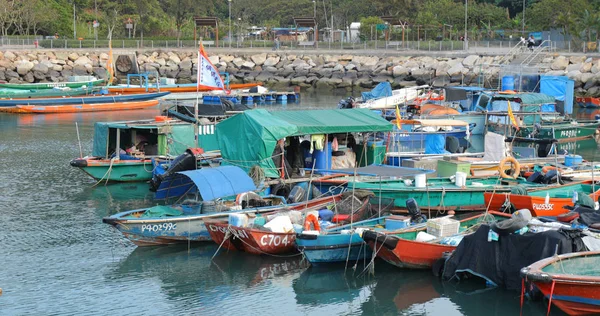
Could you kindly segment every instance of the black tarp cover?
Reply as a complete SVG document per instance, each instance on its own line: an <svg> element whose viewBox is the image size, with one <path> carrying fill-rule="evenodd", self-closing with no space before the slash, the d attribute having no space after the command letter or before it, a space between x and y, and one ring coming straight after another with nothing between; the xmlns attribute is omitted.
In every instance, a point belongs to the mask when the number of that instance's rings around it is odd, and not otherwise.
<svg viewBox="0 0 600 316"><path fill-rule="evenodd" d="M514 234L503 236L497 241L488 242L489 225L483 225L473 234L466 236L445 263L443 277L446 281L455 278L460 278L461 273L468 273L478 276L495 285L513 290L521 289L520 269L544 258L559 254L583 251L587 250L580 238L584 236L580 230L556 230L537 233L527 233L523 235Z"/></svg>

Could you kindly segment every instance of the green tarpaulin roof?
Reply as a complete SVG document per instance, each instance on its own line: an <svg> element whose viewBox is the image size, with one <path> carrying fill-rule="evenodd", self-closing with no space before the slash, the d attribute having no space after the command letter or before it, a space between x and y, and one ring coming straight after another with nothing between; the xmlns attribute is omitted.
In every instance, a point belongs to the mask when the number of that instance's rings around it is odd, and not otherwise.
<svg viewBox="0 0 600 316"><path fill-rule="evenodd" d="M284 137L317 134L327 134L361 132L383 132L392 130L393 125L378 115L367 109L317 110L293 111L267 111L263 109L246 111L225 120L216 125L216 133L222 155L226 162L239 166L247 170L254 165L258 165L264 169L267 177L278 177L278 172L271 158L278 140Z"/></svg>

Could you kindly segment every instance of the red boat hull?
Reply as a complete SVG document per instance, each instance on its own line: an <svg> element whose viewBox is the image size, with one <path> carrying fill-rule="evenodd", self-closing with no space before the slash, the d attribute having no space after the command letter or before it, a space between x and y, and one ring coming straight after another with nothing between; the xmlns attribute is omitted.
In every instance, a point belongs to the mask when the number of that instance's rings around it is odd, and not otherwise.
<svg viewBox="0 0 600 316"><path fill-rule="evenodd" d="M437 260L441 258L445 252L450 252L457 248L456 246L436 244L402 239L399 238L397 245L393 250L386 247L380 244L376 245L373 241L366 242L380 258L389 263L400 268L423 269L430 269Z"/></svg>
<svg viewBox="0 0 600 316"><path fill-rule="evenodd" d="M280 254L294 252L296 249L295 244L296 232L286 233L277 233L242 227L232 227L226 222L213 222L205 224L213 240L218 243L223 241L226 235L221 232L230 232L230 237L224 242L222 247L232 250L237 250L259 255L264 254Z"/></svg>
<svg viewBox="0 0 600 316"><path fill-rule="evenodd" d="M600 314L600 285L596 284L575 284L564 281L557 280L554 286L554 290L552 296L552 303L569 315L585 315ZM534 283L546 297L550 298L552 283L534 282Z"/></svg>

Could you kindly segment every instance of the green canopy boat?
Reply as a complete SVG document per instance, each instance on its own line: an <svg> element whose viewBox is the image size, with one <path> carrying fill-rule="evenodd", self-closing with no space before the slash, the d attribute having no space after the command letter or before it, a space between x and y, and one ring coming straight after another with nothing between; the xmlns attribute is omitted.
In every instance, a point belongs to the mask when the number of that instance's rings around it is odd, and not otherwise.
<svg viewBox="0 0 600 316"><path fill-rule="evenodd" d="M217 124L216 133L219 145L224 161L235 165L247 170L256 165L260 166L264 170L266 177L276 178L280 176L272 158L277 142L285 137L321 134L370 133L392 131L393 125L368 109L352 109L285 111L268 111L263 109L247 110Z"/></svg>
<svg viewBox="0 0 600 316"><path fill-rule="evenodd" d="M16 89L27 90L38 90L43 89L64 88L66 87L71 88L79 88L84 87L98 86L104 83L104 79L95 79L81 81L61 82L51 82L29 83L17 83L19 84L4 83L0 84L0 88Z"/></svg>
<svg viewBox="0 0 600 316"><path fill-rule="evenodd" d="M151 179L155 167L151 159L156 158L164 160L173 158L182 154L189 148L194 148L202 146L204 140L208 141L210 137L215 138L214 131L214 124L204 125L199 126L199 134L198 144L196 143L194 125L183 121L169 119L165 120L151 120L108 122L97 122L95 125L92 156L73 159L70 164L79 168L96 180L117 181L121 182L146 181ZM132 148L136 149L124 151Z"/></svg>
<svg viewBox="0 0 600 316"><path fill-rule="evenodd" d="M525 190L531 187L539 187L539 184L530 183L521 178L515 180L511 179L491 178L477 178L467 179L465 186L457 186L451 178L433 178L427 179L426 186L421 188L402 180L387 180L368 182L352 182L347 185L350 188L369 190L381 197L394 199L394 205L402 209L406 208L406 200L410 198L414 198L418 204L425 209L446 210L476 210L485 209L483 192L510 193L516 187L520 190Z"/></svg>

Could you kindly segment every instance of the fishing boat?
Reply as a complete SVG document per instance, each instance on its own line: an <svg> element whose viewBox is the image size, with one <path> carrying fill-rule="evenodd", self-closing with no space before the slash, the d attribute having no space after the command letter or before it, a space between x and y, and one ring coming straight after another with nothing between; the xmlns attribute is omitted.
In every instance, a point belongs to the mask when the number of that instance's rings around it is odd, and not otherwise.
<svg viewBox="0 0 600 316"><path fill-rule="evenodd" d="M134 181L147 181L152 178L153 166L152 159L170 160L186 152L187 148L195 148L199 147L195 139L195 128L193 124L160 116L152 120L105 122L95 122L92 155L74 159L70 162L71 166L79 168L96 180L125 182ZM199 126L199 130L208 130L204 127L212 127L213 133L203 136L214 137L214 124ZM199 138L199 143L203 140Z"/></svg>
<svg viewBox="0 0 600 316"><path fill-rule="evenodd" d="M10 99L17 98L21 99L38 98L58 97L77 96L89 94L93 93L96 90L89 88L85 87L83 88L59 88L47 89L35 90L13 89L0 89L0 99Z"/></svg>
<svg viewBox="0 0 600 316"><path fill-rule="evenodd" d="M204 220L221 221L228 218L230 214L257 214L279 210L286 207L285 202L282 198L256 202L257 206L253 203L244 204L236 203L236 196L257 190L252 179L240 168L233 166L221 166L223 167L209 168L178 172L177 175L189 178L193 184L187 192L191 195L199 194L203 200L185 200L180 204L169 206L159 206L123 212L104 218L103 222L112 225L135 244L141 246L164 245L192 241L210 241L211 237L205 224ZM333 198L331 196L311 201L312 205L331 202ZM304 202L290 207L304 208ZM166 181L160 185L169 185Z"/></svg>
<svg viewBox="0 0 600 316"><path fill-rule="evenodd" d="M397 125L392 135L392 144L396 142L425 142L427 135L442 135L446 137L455 137L459 139L467 137L471 134L470 131L471 127L469 123L457 119L455 120L427 119L403 119L399 120L393 120L392 123Z"/></svg>
<svg viewBox="0 0 600 316"><path fill-rule="evenodd" d="M600 98L590 97L576 97L576 101L579 106L583 108L600 108Z"/></svg>
<svg viewBox="0 0 600 316"><path fill-rule="evenodd" d="M529 209L534 217L557 216L568 212L567 206L573 207L575 202L584 200L584 195L590 197L592 205L600 196L600 186L596 187L592 181L583 181L585 182L572 183L554 187L540 188L529 190L526 195L506 192L485 192L483 197L486 205L489 205L489 209L494 210L500 210L504 207L514 207L514 209Z"/></svg>
<svg viewBox="0 0 600 316"><path fill-rule="evenodd" d="M195 99L195 92L204 92L213 91L215 88L205 87L199 87L195 84L177 84L175 85L164 85L156 86L152 85L146 86L109 86L108 91L112 93L127 94L152 93L159 92L169 92L174 94L181 93L193 93ZM254 83L249 83L229 84L229 89L233 90L244 89L248 89L254 87L261 86L262 82L258 82Z"/></svg>
<svg viewBox="0 0 600 316"><path fill-rule="evenodd" d="M142 109L155 106L159 104L159 100L149 100L147 101L130 102L110 103L75 104L41 106L35 105L17 105L13 113L31 113L36 114L59 113L76 113L89 112L112 111L118 111Z"/></svg>
<svg viewBox="0 0 600 316"><path fill-rule="evenodd" d="M593 252L582 252L557 255L538 261L521 270L521 275L525 280L533 283L549 300L549 304L554 304L564 312L569 315L595 315L600 314L600 273L597 268L600 264L600 252L595 251Z"/></svg>
<svg viewBox="0 0 600 316"><path fill-rule="evenodd" d="M423 225L424 219L416 203L411 203L413 207L409 208L410 217L392 215L380 216L390 211L388 207L377 210L378 217L339 226L329 227L317 234L310 232L304 232L297 234L296 243L298 249L311 264L320 264L336 262L355 261L371 258L372 252L361 237L362 232L366 230L393 231L405 230L418 225ZM386 203L389 207L392 203Z"/></svg>
<svg viewBox="0 0 600 316"><path fill-rule="evenodd" d="M487 192L504 193L510 193L513 186L534 187L542 185L529 183L524 178L512 179L491 178L472 178L464 180L464 186L462 183L456 184L457 179L445 178L428 178L421 188L416 180L414 184L401 180L383 180L379 182L365 183L367 182L353 182L348 184L349 188L368 190L374 192L377 197L388 198L393 199L395 206L402 209L406 209L406 205L405 201L413 197L421 207L433 210L486 210L483 193Z"/></svg>
<svg viewBox="0 0 600 316"><path fill-rule="evenodd" d="M417 228L406 230L399 233L380 232L368 230L363 232L362 237L376 255L378 257L393 265L401 268L422 269L430 269L435 262L442 257L444 253L453 251L457 246L460 241L454 236L427 241L421 241L417 240L417 235L421 232L427 231L427 227L417 227ZM458 232L463 235L474 231L473 228L483 223L499 220L510 217L510 215L497 212L489 212L476 215L470 215L460 220L458 224Z"/></svg>
<svg viewBox="0 0 600 316"><path fill-rule="evenodd" d="M372 92L363 93L361 98L354 103L354 106L359 108L376 109L392 109L401 104L407 104L418 98L421 90L430 87L425 85L392 90L389 82L382 82L371 91Z"/></svg>
<svg viewBox="0 0 600 316"><path fill-rule="evenodd" d="M38 106L53 105L78 104L112 103L122 102L143 101L157 99L169 93L170 92L162 92L160 93L149 93L125 95L117 95L74 97L52 98L18 99L20 98L12 99L0 99L0 111L4 110L1 108L13 107L20 105L34 105Z"/></svg>
<svg viewBox="0 0 600 316"><path fill-rule="evenodd" d="M104 79L95 79L81 81L59 82L21 83L16 84L6 83L0 83L0 88L27 90L55 89L53 88L79 88L84 87L98 86L104 83Z"/></svg>

